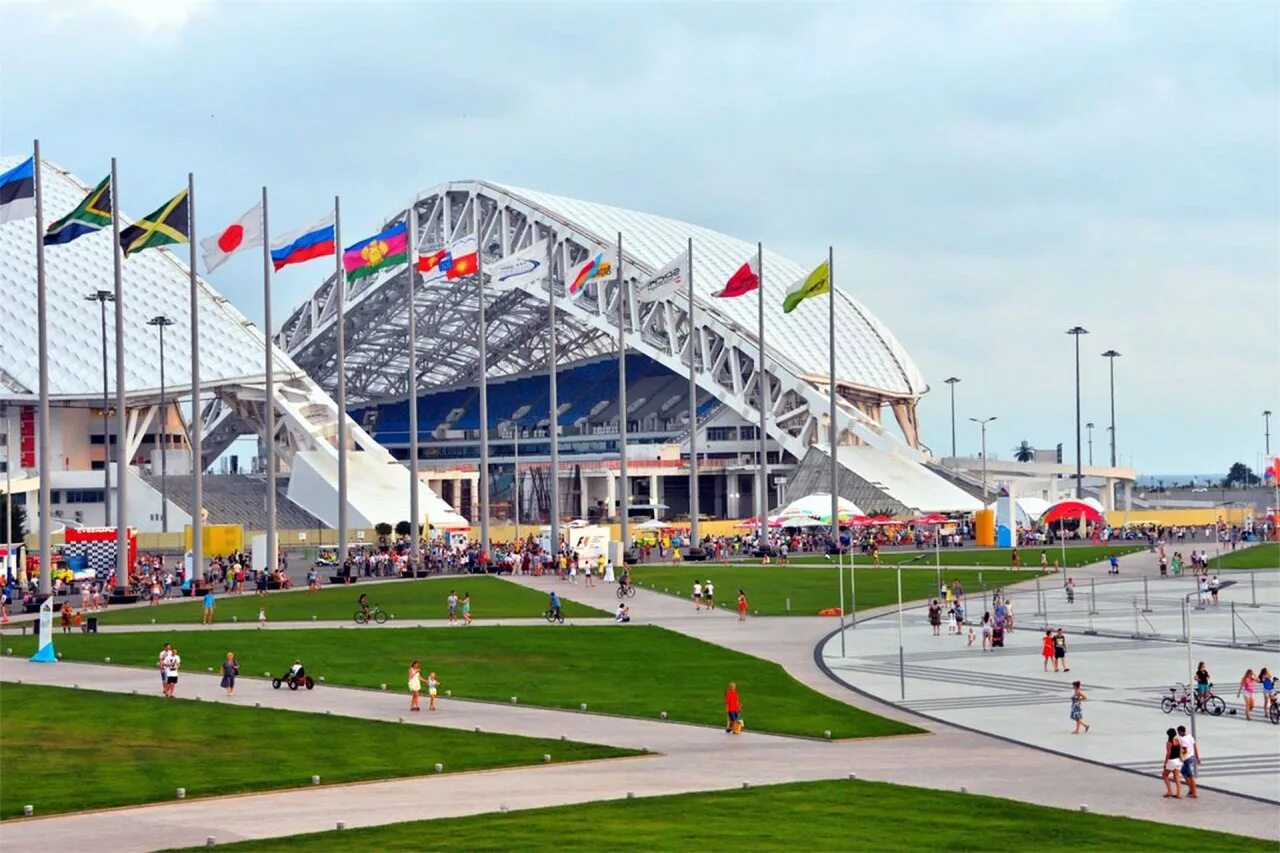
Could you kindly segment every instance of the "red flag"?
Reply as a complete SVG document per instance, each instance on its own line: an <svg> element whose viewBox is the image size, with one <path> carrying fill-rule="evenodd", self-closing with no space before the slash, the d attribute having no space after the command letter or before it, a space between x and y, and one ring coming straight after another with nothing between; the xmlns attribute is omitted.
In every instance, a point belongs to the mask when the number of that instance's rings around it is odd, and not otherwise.
<svg viewBox="0 0 1280 853"><path fill-rule="evenodd" d="M713 295L723 298L737 297L756 290L760 287L760 280L756 257L752 256L750 260L745 263L728 279L723 290Z"/></svg>
<svg viewBox="0 0 1280 853"><path fill-rule="evenodd" d="M478 254L475 250L468 254L456 255L452 257L452 262L446 273L446 279L453 280L466 277L476 273L478 266Z"/></svg>
<svg viewBox="0 0 1280 853"><path fill-rule="evenodd" d="M417 265L418 271L425 273L430 273L436 270L443 259L447 257L449 253L447 249L442 249L435 252L423 255L419 257Z"/></svg>

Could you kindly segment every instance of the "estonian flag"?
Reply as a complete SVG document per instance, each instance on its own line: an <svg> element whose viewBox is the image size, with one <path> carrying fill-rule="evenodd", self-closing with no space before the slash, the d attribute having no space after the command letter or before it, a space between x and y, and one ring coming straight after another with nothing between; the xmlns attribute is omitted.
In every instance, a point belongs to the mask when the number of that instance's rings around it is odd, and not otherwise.
<svg viewBox="0 0 1280 853"><path fill-rule="evenodd" d="M10 170L0 175L0 224L11 221L35 216L35 188L34 157L27 160Z"/></svg>

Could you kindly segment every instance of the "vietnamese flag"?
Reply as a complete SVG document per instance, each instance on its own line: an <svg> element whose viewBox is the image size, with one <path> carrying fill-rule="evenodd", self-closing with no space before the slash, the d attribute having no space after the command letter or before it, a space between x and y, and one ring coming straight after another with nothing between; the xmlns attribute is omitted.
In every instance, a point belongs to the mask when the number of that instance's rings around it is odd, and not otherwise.
<svg viewBox="0 0 1280 853"><path fill-rule="evenodd" d="M738 297L756 290L760 287L760 278L757 263L757 257L753 255L750 259L741 266L727 281L723 290L713 295L722 298L729 298Z"/></svg>

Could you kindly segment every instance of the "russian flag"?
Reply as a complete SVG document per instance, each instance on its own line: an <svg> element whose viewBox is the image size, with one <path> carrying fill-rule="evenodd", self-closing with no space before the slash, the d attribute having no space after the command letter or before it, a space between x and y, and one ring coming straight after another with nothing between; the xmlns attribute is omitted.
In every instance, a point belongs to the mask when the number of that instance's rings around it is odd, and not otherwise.
<svg viewBox="0 0 1280 853"><path fill-rule="evenodd" d="M319 221L273 242L270 254L276 272L286 266L305 262L316 258L335 255L335 238L334 217L332 212Z"/></svg>

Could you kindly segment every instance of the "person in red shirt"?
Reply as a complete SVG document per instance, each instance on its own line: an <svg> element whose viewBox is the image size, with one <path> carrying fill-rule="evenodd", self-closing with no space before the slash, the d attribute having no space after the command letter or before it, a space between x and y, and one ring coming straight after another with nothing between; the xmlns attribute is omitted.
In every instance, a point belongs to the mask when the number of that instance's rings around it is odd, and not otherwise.
<svg viewBox="0 0 1280 853"><path fill-rule="evenodd" d="M737 603L738 617L738 621L743 622L745 621L748 607L748 602L744 591L740 588L738 595Z"/></svg>
<svg viewBox="0 0 1280 853"><path fill-rule="evenodd" d="M1046 630L1042 645L1043 670L1047 672L1052 661L1055 673L1059 670L1056 658L1052 631Z"/></svg>
<svg viewBox="0 0 1280 853"><path fill-rule="evenodd" d="M725 704L728 722L725 732L735 734L740 733L741 727L740 715L741 707L736 683L731 682L725 692Z"/></svg>

